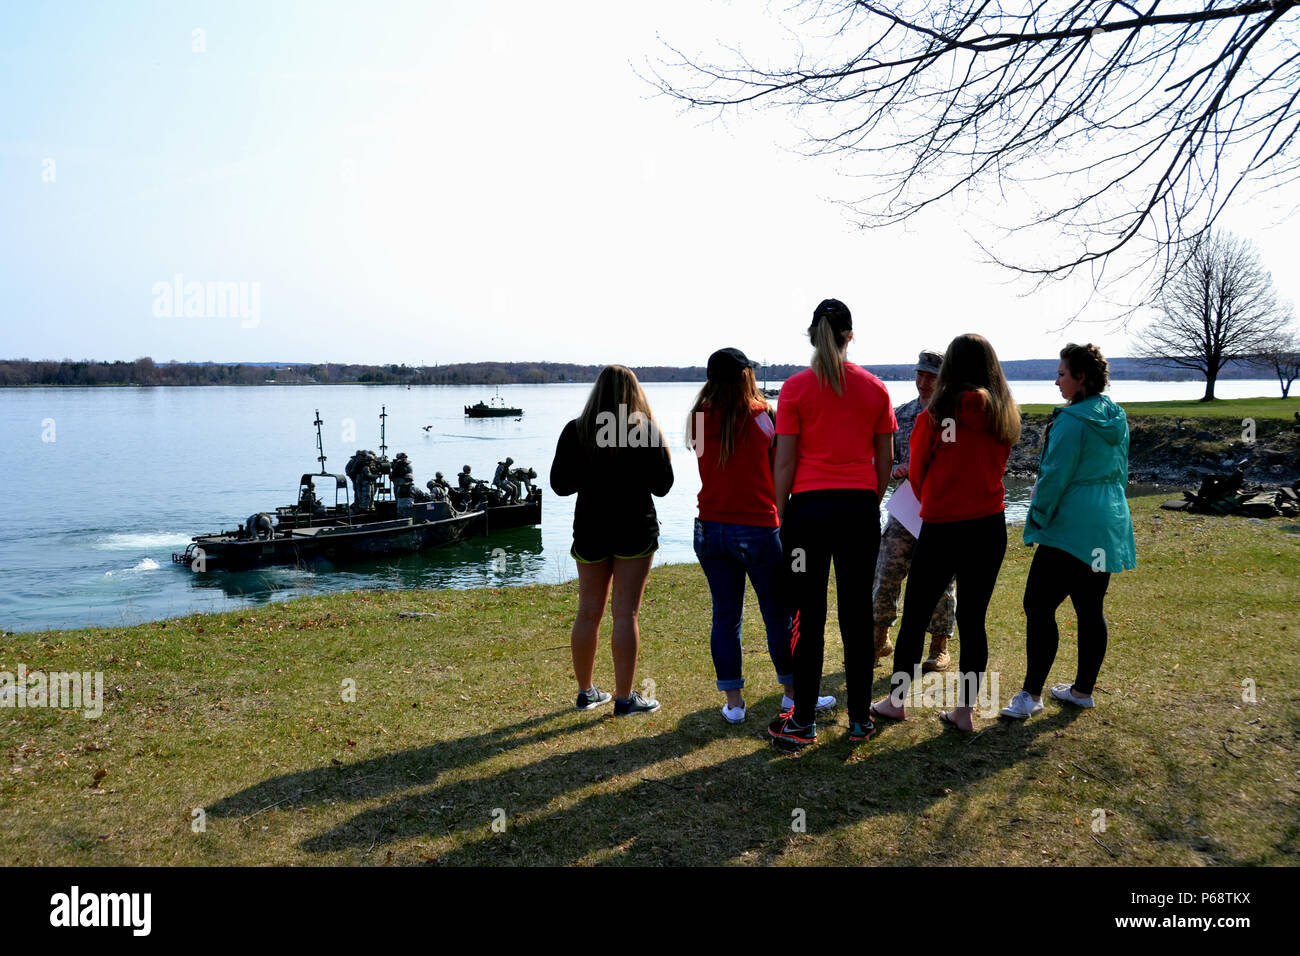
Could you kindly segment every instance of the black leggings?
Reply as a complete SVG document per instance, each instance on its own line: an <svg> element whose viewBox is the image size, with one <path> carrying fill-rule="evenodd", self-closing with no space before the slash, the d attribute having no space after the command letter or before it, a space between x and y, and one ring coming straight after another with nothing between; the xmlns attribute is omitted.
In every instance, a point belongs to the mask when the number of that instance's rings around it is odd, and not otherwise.
<svg viewBox="0 0 1300 956"><path fill-rule="evenodd" d="M988 647L985 618L1006 548L1007 538L1004 512L964 521L940 523L924 522L914 551L904 601L903 614L895 650L890 694L903 697L922 659L926 627L944 591L955 575L958 595L956 611L957 632L960 639L959 668L962 706L973 706L988 659Z"/></svg>
<svg viewBox="0 0 1300 956"><path fill-rule="evenodd" d="M1092 570L1090 565L1060 549L1039 544L1032 562L1024 595L1027 637L1027 668L1024 689L1034 696L1039 696L1057 653L1060 641L1054 613L1068 595L1078 617L1078 665L1073 685L1075 690L1086 696L1091 695L1105 655L1108 637L1103 605L1111 574Z"/></svg>
<svg viewBox="0 0 1300 956"><path fill-rule="evenodd" d="M796 493L790 498L780 532L783 547L788 594L795 613L791 631L794 677L795 722L805 726L814 720L823 667L828 582L832 560L835 566L839 623L843 647L849 721L868 721L874 657L873 617L871 583L879 548L880 532L878 499L874 490L838 489Z"/></svg>

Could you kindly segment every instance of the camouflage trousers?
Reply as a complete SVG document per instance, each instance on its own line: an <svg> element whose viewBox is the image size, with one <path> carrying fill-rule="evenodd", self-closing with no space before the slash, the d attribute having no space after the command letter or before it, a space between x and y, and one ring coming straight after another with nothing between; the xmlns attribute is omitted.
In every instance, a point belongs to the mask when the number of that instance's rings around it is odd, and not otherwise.
<svg viewBox="0 0 1300 956"><path fill-rule="evenodd" d="M898 615L898 602L903 580L909 571L916 540L896 519L891 516L882 534L873 587L873 608L876 628L891 627ZM951 636L954 630L956 601L954 581L950 581L930 620L928 632L941 636Z"/></svg>

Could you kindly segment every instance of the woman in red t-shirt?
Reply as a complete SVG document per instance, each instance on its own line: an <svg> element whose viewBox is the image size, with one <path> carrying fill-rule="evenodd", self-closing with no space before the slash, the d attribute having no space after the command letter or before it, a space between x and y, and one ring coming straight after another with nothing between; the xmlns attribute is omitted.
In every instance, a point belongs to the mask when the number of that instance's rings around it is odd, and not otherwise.
<svg viewBox="0 0 1300 956"><path fill-rule="evenodd" d="M794 706L768 726L771 737L798 748L816 741L815 712L822 674L828 581L833 560L836 574L840 633L843 643L850 741L865 741L875 729L868 713L875 652L871 587L880 539L879 496L887 484L892 462L892 439L897 426L888 392L880 379L844 358L853 335L851 313L842 302L829 298L818 305L808 332L815 350L811 366L784 382L777 405L774 482L785 564L783 570L794 611L791 633L794 669Z"/></svg>
<svg viewBox="0 0 1300 956"><path fill-rule="evenodd" d="M909 480L919 500L922 525L913 557L895 652L890 697L871 705L872 716L895 720L905 719L904 703L913 680L919 680L926 625L944 591L955 575L959 597L956 614L960 649L960 696L953 711L940 711L939 719L966 732L972 730L973 708L988 655L985 618L1006 548L1005 502L1003 476L1010 451L1020 435L1021 418L992 345L980 335L968 334L956 337L947 349L928 409L917 416L910 442Z"/></svg>
<svg viewBox="0 0 1300 956"><path fill-rule="evenodd" d="M743 722L746 711L743 695L741 631L746 577L753 585L766 628L769 654L785 693L782 710L793 706L793 667L790 640L791 613L781 578L783 563L771 464L775 429L773 412L758 388L751 361L738 349L726 348L713 353L707 363L707 381L689 413L686 427L687 445L695 451L702 485L698 497L699 514L694 526L694 548L709 585L712 598L711 650L718 689L727 695L722 715L730 724ZM834 707L835 697L818 697L818 708Z"/></svg>

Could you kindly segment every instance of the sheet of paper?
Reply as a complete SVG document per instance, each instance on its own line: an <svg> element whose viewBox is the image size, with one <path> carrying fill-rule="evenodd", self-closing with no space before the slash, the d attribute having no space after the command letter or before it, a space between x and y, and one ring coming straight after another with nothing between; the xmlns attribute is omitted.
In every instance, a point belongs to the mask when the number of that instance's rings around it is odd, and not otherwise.
<svg viewBox="0 0 1300 956"><path fill-rule="evenodd" d="M897 520L915 537L919 537L922 521L920 514L920 504L913 491L908 480L903 479L886 502L886 510Z"/></svg>

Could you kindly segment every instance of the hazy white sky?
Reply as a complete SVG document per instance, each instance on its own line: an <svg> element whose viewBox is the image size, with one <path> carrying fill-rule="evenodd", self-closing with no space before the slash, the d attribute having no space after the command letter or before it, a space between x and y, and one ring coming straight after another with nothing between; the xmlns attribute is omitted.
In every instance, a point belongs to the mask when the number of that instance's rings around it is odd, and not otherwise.
<svg viewBox="0 0 1300 956"><path fill-rule="evenodd" d="M0 357L437 363L489 360L688 365L726 344L773 362L806 362L805 326L817 300L834 295L850 305L858 333L849 357L862 363L910 361L921 346L941 348L960 331L984 332L1005 359L1053 356L1065 339L1097 341L1109 355L1130 354L1128 336L1098 307L1093 324L1052 332L1077 304L1066 286L1023 299L1028 287L986 264L963 229L978 230L979 216L953 206L889 232L862 232L832 203L862 191L825 160L802 159L789 117L767 112L714 124L653 93L632 67L663 53L658 36L690 51L768 42L774 31L759 5L680 0L641 5L598 3L255 2L5 5L0 11L0 86L5 122L0 143L0 202L7 225L0 240ZM1294 221L1271 225L1300 200L1295 190L1238 210L1226 224L1255 239L1284 297L1300 299L1293 269L1300 231ZM191 314L161 298L179 283L240 283L248 318Z"/></svg>

